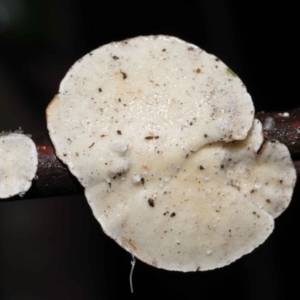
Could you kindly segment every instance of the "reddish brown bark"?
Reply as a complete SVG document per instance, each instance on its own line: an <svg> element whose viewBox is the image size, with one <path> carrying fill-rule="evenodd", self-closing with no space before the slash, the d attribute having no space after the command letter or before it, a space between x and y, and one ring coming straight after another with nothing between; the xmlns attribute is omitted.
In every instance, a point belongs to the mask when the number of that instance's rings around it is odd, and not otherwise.
<svg viewBox="0 0 300 300"><path fill-rule="evenodd" d="M32 138L36 145L38 153L38 166L37 175L36 179L32 181L32 186L28 192L21 198L41 198L45 197L69 195L79 194L83 194L83 187L79 183L77 179L70 173L66 165L65 165L56 157L54 148L48 134L37 134L32 136ZM11 199L20 199L20 197L15 197Z"/></svg>
<svg viewBox="0 0 300 300"><path fill-rule="evenodd" d="M265 139L274 139L279 141L287 146L291 154L297 174L297 176L300 176L300 108L295 108L297 109L281 112L267 112L269 113L261 112L257 112L256 117L263 123L263 132Z"/></svg>
<svg viewBox="0 0 300 300"><path fill-rule="evenodd" d="M300 154L300 108L298 108L293 110L284 112L268 112L270 113L260 112L255 115L263 124L263 129L265 138L270 139L274 139L278 140L286 145L289 149L292 155Z"/></svg>

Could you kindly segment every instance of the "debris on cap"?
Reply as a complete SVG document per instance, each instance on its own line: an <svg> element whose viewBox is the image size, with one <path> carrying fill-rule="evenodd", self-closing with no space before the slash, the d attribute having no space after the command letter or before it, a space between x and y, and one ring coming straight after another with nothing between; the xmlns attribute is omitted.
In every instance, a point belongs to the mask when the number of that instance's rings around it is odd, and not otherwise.
<svg viewBox="0 0 300 300"><path fill-rule="evenodd" d="M220 162L222 172L225 173L231 185L237 189L247 198L255 203L270 214L274 218L278 217L288 206L291 200L296 180L296 172L292 162L288 148L283 144L275 140L267 141L263 142L262 125L259 120L256 119L250 132L245 140L232 142L224 145L222 151L218 151L218 155L215 156Z"/></svg>
<svg viewBox="0 0 300 300"><path fill-rule="evenodd" d="M31 187L32 181L36 174L38 163L38 159L36 147L33 141L26 135L19 133L1 133L0 138L0 199L5 199L17 195L23 196L26 191Z"/></svg>
<svg viewBox="0 0 300 300"><path fill-rule="evenodd" d="M134 256L153 266L170 270L186 271L209 270L227 265L251 251L266 240L274 228L274 219L289 203L295 179L295 174L289 156L280 144L277 148L282 152L277 155L271 155L268 144L260 150L263 139L259 125L254 119L254 108L251 98L240 78L216 57L191 44L174 37L164 36L143 36L105 45L89 53L74 64L62 81L58 93L47 108L47 126L58 157L65 162L84 187L86 196L95 216L106 233ZM287 163L288 180L279 186L278 178L269 174L269 170L278 170L284 165L279 161L282 155ZM274 197L276 189L282 189L283 203ZM264 192L258 185L267 181L269 191ZM256 194L251 192L253 188L257 190ZM267 199L275 203L270 205Z"/></svg>

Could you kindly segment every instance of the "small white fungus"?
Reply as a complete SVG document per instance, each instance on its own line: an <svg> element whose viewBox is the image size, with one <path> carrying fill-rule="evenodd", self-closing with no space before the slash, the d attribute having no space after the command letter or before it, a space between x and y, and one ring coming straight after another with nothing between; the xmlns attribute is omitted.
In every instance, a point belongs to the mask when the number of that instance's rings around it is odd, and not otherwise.
<svg viewBox="0 0 300 300"><path fill-rule="evenodd" d="M38 164L38 159L36 147L33 141L26 135L19 133L2 133L0 136L0 199L10 198L16 195L23 197L25 193L31 187L32 181L35 178Z"/></svg>

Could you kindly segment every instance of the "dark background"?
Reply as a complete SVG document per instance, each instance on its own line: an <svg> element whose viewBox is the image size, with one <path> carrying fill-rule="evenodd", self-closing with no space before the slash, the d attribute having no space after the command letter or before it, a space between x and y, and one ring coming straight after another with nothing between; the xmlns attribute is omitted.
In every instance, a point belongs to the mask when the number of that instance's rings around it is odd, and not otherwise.
<svg viewBox="0 0 300 300"><path fill-rule="evenodd" d="M102 1L92 2L80 0L0 0L0 130L15 130L21 127L27 133L45 132L45 108L58 89L59 83L71 65L84 54L106 43L140 35L157 34L174 35L197 45L220 58L236 72L243 81L251 94L257 111L286 110L299 106L299 47L296 43L299 38L299 22L297 1L229 1L201 0L146 1L133 3L128 1ZM83 196L0 202L0 300L99 299L122 299L130 293L128 278L129 278L131 256L103 234ZM299 235L299 187L298 183L290 207L276 222L275 230L271 237L256 250L229 266L212 271L193 273L181 273L159 270L138 261L133 276L135 293L131 297L138 299L154 297L178 299L290 299L298 294L297 272L299 268L299 247L296 243Z"/></svg>

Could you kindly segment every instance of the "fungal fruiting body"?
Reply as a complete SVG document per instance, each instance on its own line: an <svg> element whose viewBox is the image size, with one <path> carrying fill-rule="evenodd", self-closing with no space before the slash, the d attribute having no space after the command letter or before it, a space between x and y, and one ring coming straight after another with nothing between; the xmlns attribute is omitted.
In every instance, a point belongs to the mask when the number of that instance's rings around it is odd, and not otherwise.
<svg viewBox="0 0 300 300"><path fill-rule="evenodd" d="M0 133L0 199L9 198L16 195L22 196L31 186L33 180L36 174L38 162L38 157L36 147L33 141L26 135L19 133Z"/></svg>
<svg viewBox="0 0 300 300"><path fill-rule="evenodd" d="M208 270L227 265L262 244L273 230L274 220L289 204L296 176L288 151L285 146L277 142L264 144L259 121L255 120L253 103L242 82L224 63L214 56L193 45L176 38L167 36L147 36L111 43L94 50L75 63L62 81L58 93L47 108L47 126L58 157L63 160L85 188L85 194L95 216L106 233L134 256L151 265L170 270L187 271Z"/></svg>

